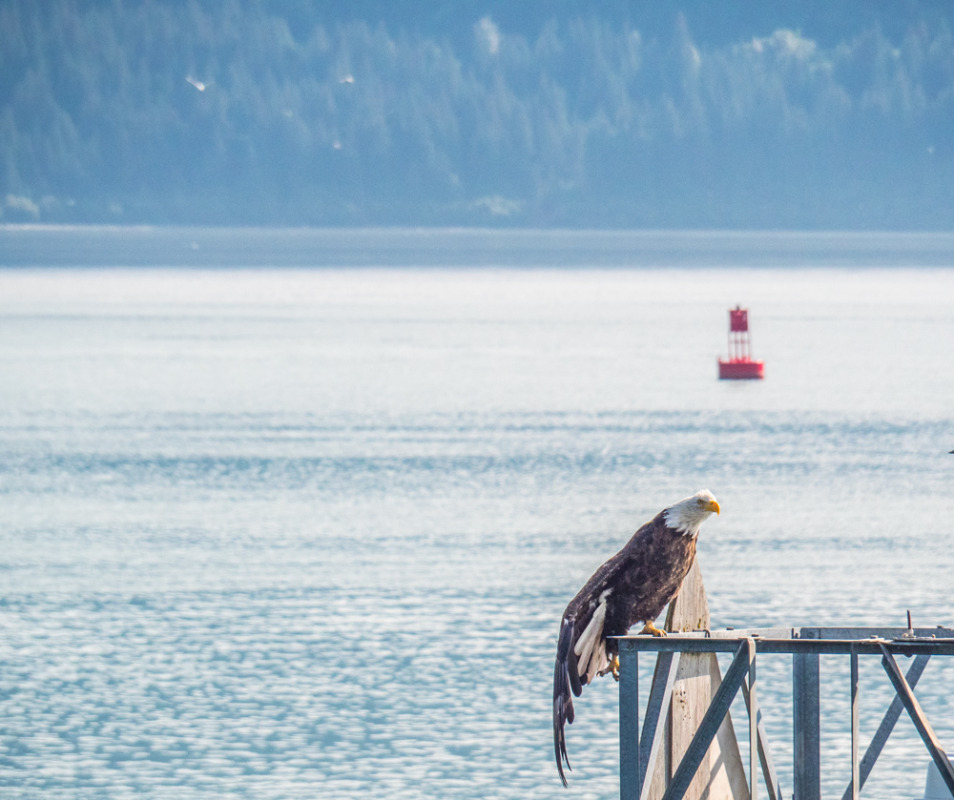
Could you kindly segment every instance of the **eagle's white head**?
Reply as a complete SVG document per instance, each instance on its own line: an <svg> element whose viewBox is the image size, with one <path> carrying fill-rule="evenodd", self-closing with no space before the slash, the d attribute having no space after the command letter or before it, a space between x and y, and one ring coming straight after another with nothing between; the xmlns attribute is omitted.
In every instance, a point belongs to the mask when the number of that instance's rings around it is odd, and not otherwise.
<svg viewBox="0 0 954 800"><path fill-rule="evenodd" d="M694 537L698 535L701 524L713 513L720 514L720 505L711 492L705 489L672 505L663 512L666 524L671 528L685 535Z"/></svg>

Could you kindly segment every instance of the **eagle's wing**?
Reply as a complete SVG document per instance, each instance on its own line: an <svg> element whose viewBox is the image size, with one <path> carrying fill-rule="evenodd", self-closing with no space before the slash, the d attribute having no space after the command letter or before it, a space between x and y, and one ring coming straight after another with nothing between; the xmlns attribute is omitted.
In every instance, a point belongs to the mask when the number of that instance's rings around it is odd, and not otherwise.
<svg viewBox="0 0 954 800"><path fill-rule="evenodd" d="M629 559L624 549L605 563L590 579L566 608L561 623L554 673L553 696L553 728L555 756L561 780L567 785L562 763L570 768L566 748L565 725L573 722L574 712L571 694L580 696L583 684L589 683L610 667L604 635L604 622L617 577L626 570Z"/></svg>

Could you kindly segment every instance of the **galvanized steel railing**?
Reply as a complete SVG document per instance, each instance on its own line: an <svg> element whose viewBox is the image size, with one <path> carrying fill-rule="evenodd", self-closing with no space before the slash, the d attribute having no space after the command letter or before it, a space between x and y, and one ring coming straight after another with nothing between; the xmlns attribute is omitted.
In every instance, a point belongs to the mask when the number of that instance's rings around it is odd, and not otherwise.
<svg viewBox="0 0 954 800"><path fill-rule="evenodd" d="M758 760L770 800L783 800L781 790L758 709L756 673L757 654L791 654L793 658L793 800L820 800L820 655L846 655L850 658L851 720L851 780L841 800L856 800L903 708L910 716L946 785L954 796L954 770L913 692L930 656L954 656L954 629L854 628L807 628L803 627L686 633L659 638L644 635L620 637L620 788L622 800L649 800L650 777L660 754L661 723L665 718L681 653L730 653L734 656L680 763L675 767L661 800L679 800L684 797L699 766L740 688L749 716L748 735L749 746L748 789L751 800L757 800ZM878 655L896 694L863 756L859 759L859 656ZM640 735L638 661L640 651L658 653L656 673L646 706L645 718ZM894 658L899 655L915 657L905 676Z"/></svg>

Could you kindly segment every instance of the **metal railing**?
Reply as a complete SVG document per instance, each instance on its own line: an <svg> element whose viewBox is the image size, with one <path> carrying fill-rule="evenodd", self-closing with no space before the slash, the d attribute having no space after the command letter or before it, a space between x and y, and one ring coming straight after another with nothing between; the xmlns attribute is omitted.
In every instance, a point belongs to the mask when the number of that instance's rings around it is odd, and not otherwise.
<svg viewBox="0 0 954 800"><path fill-rule="evenodd" d="M681 654L726 653L734 655L693 737L672 774L660 800L679 800L683 798L740 688L748 711L748 793L751 800L757 799L759 765L770 800L782 800L782 794L758 708L756 670L758 654L791 654L793 658L793 800L821 800L820 740L820 655L847 655L850 663L851 780L841 800L858 800L859 793L903 709L907 711L950 792L954 795L954 771L913 691L930 657L954 655L954 629L854 628L801 627L684 633L661 638L642 635L619 637L620 679L620 792L622 800L650 800L650 782L662 749L661 737ZM896 694L863 756L859 759L859 658L878 655ZM645 719L640 733L638 660L640 652L658 653L655 677L646 704ZM895 656L915 657L907 673L902 673Z"/></svg>

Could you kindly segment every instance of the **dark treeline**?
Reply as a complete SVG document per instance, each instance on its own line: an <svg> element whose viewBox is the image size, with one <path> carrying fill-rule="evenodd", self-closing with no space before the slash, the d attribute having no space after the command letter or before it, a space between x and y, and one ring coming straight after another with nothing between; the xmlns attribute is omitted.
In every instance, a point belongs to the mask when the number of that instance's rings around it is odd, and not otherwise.
<svg viewBox="0 0 954 800"><path fill-rule="evenodd" d="M817 2L623 3L384 2L92 0L5 0L0 6L0 190L3 221L260 224L426 224L661 227L954 228L954 40L948 3Z"/></svg>

